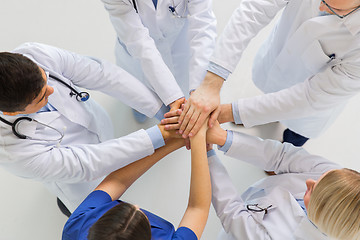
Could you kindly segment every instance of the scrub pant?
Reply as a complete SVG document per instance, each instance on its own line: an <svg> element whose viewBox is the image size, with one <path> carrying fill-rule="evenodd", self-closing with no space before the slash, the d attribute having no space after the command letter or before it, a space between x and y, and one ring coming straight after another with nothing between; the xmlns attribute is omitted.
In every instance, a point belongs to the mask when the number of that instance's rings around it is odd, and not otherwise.
<svg viewBox="0 0 360 240"><path fill-rule="evenodd" d="M310 139L294 132L289 129L286 129L283 134L283 142L287 142L293 144L295 146L300 147L304 145L306 141L307 141Z"/></svg>

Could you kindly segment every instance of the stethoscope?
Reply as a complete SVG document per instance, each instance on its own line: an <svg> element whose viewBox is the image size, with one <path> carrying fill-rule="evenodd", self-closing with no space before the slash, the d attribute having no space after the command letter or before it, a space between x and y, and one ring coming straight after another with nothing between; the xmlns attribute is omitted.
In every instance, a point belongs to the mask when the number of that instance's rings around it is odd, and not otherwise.
<svg viewBox="0 0 360 240"><path fill-rule="evenodd" d="M185 6L183 12L181 14L176 11L176 8L174 0L172 0L172 5L169 6L168 9L169 7L169 12L171 12L172 13L174 17L181 18L187 18L187 15L185 15L186 11L188 6L187 7L188 0L185 0ZM134 0L132 0L134 8L136 12L137 13L138 13L137 4L136 6L136 1Z"/></svg>
<svg viewBox="0 0 360 240"><path fill-rule="evenodd" d="M12 127L12 131L14 135L21 139L39 140L52 142L52 141L60 143L64 137L64 133L53 127L46 124L40 122L32 118L25 116L24 117L20 117L18 118L12 123L1 117L0 116L0 121ZM47 127L55 131L59 134L59 137L54 139L41 139L28 136L19 132L19 124L25 121L30 122L34 122L41 125L45 127ZM84 102L88 100L90 96L91 95L87 92L79 92L77 91L72 87L64 81L54 76L50 75L48 76L58 81L67 87L71 90L70 94L70 97L76 95L76 99L80 102Z"/></svg>
<svg viewBox="0 0 360 240"><path fill-rule="evenodd" d="M76 90L71 86L64 81L52 75L49 75L49 77L54 79L58 81L69 88L71 91L69 95L72 97L72 96L76 95L76 99L80 102L84 102L88 100L90 98L90 94L87 92L79 92Z"/></svg>

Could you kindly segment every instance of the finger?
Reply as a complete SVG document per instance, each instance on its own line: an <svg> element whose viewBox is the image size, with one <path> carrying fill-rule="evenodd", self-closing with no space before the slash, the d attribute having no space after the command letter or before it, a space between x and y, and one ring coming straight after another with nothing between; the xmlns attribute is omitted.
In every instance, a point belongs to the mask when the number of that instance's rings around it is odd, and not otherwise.
<svg viewBox="0 0 360 240"><path fill-rule="evenodd" d="M180 109L176 109L178 110L170 111L164 114L164 117L167 118L176 116L180 116L182 112L182 110Z"/></svg>
<svg viewBox="0 0 360 240"><path fill-rule="evenodd" d="M179 122L181 125L184 120L185 116L186 116L188 111L189 111L191 103L190 105L190 102L186 102L183 108L183 112L181 114L179 120Z"/></svg>
<svg viewBox="0 0 360 240"><path fill-rule="evenodd" d="M190 140L189 138L185 138L184 141L185 139L185 145L187 150L190 150L191 149Z"/></svg>
<svg viewBox="0 0 360 240"><path fill-rule="evenodd" d="M164 129L168 131L171 130L178 130L180 128L180 124L168 124L170 125L166 125L165 124Z"/></svg>
<svg viewBox="0 0 360 240"><path fill-rule="evenodd" d="M184 131L187 127L188 123L192 117L192 116L194 112L194 108L193 107L189 107L191 108L187 111L187 113L184 117L183 121L181 122L179 118L179 124L181 124L179 131L182 135ZM181 119L181 116L180 117Z"/></svg>
<svg viewBox="0 0 360 240"><path fill-rule="evenodd" d="M197 133L204 123L208 116L206 113L202 112L203 113L200 113L196 122L190 130L189 135L189 137L191 137L197 134Z"/></svg>
<svg viewBox="0 0 360 240"><path fill-rule="evenodd" d="M190 136L189 136L190 130L191 132L193 128L196 124L197 126L198 119L201 114L201 112L199 111L195 111L193 115L192 115L190 120L188 122L188 126L187 124L186 128L183 133L183 137L189 137L187 136L192 137L194 134Z"/></svg>
<svg viewBox="0 0 360 240"><path fill-rule="evenodd" d="M213 126L215 122L218 118L219 115L221 111L221 108L219 107L215 109L216 110L212 112L209 119L209 128L213 127Z"/></svg>
<svg viewBox="0 0 360 240"><path fill-rule="evenodd" d="M176 117L171 117L163 119L162 119L160 123L163 125L170 124L174 124L176 123L177 125L179 117L180 116L174 116Z"/></svg>

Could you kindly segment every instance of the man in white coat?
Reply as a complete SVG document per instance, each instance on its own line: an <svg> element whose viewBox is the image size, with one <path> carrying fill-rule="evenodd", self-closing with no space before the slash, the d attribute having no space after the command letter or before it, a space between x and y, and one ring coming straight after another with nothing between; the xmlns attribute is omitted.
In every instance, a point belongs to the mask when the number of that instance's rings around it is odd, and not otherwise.
<svg viewBox="0 0 360 240"><path fill-rule="evenodd" d="M172 107L180 104L175 104L177 100L188 96L189 92L197 88L205 77L207 67L215 45L216 29L216 19L212 10L212 0L155 0L151 1L135 0L102 0L116 32L117 36L115 51L117 64L143 82L156 93L165 105Z"/></svg>
<svg viewBox="0 0 360 240"><path fill-rule="evenodd" d="M10 172L20 177L32 179L43 182L48 189L60 199L71 212L75 209L88 194L97 186L104 176L119 168L153 153L155 149L161 146L164 140L161 132L157 126L145 130L141 130L120 138L114 139L111 120L103 108L90 98L85 101L78 101L76 97L79 87L100 91L116 98L152 118L157 113L163 104L154 93L134 77L119 67L106 61L80 55L43 44L28 43L22 45L10 53L0 53L0 120L0 134L1 138L0 165Z"/></svg>
<svg viewBox="0 0 360 240"><path fill-rule="evenodd" d="M185 137L194 135L197 131L206 117L213 112L209 125L213 124L220 112L220 104L219 92L224 80L234 70L250 40L283 9L282 15L270 35L259 50L254 62L252 77L255 85L266 94L236 101L232 105L233 116L236 123L242 123L246 128L275 121L279 121L289 128L284 133L284 141L299 146L303 145L308 139L316 137L328 128L334 121L350 98L360 91L360 0L243 0L232 16L217 44L206 76L202 84L191 96L180 119L181 124L180 131Z"/></svg>

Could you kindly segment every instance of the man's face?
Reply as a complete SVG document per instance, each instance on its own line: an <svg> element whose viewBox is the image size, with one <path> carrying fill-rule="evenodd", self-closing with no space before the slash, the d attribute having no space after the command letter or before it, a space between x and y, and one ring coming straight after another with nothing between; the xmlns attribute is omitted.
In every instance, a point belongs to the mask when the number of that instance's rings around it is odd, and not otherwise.
<svg viewBox="0 0 360 240"><path fill-rule="evenodd" d="M320 3L319 10L322 11L326 12L330 14L334 14L334 12L339 15L341 16L345 15L349 13L358 7L359 7L360 3L360 1L358 0L324 0L329 6L325 6L327 5L322 1L320 1ZM332 9L333 11L330 10Z"/></svg>
<svg viewBox="0 0 360 240"><path fill-rule="evenodd" d="M24 111L10 112L2 112L6 115L10 115L27 114L35 113L39 111L40 109L46 105L48 101L48 97L54 92L54 90L51 86L47 85L47 77L44 70L41 68L39 68L41 72L43 79L45 83L43 88L41 90L37 97L28 105L26 106Z"/></svg>

